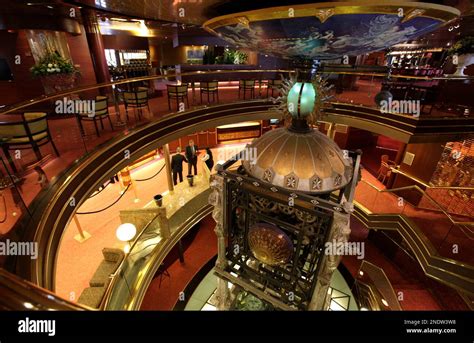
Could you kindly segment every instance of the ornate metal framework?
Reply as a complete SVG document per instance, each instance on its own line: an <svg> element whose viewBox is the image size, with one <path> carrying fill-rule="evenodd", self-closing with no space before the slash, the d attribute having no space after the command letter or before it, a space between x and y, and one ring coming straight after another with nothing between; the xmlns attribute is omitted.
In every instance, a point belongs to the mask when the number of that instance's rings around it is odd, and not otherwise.
<svg viewBox="0 0 474 343"><path fill-rule="evenodd" d="M215 270L219 278L218 295L219 309L227 309L232 301L227 282L242 288L279 309L294 310L322 309L328 305L327 291L332 273L337 267L340 257L324 255L325 242L333 240L345 242L350 231L348 227L354 189L358 179L360 153L350 152L354 166L354 177L346 187L340 190L336 201L330 199L331 193L312 197L306 193L293 192L249 176L242 167L231 168L239 159L238 155L224 164L213 178L211 185L214 190L210 200L215 206L214 218L217 223L216 230L219 240L219 255ZM277 225L293 242L292 259L285 264L274 266L262 263L254 257L249 247L247 236L250 227L258 223L265 223Z"/></svg>

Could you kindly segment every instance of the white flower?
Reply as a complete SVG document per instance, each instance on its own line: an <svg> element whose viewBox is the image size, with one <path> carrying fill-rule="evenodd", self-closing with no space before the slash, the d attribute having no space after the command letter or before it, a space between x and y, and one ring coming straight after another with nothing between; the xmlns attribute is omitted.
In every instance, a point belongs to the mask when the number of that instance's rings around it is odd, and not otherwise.
<svg viewBox="0 0 474 343"><path fill-rule="evenodd" d="M50 62L48 65L48 68L52 68L53 66Z"/></svg>
<svg viewBox="0 0 474 343"><path fill-rule="evenodd" d="M56 68L56 70L55 68L56 72L60 73L59 72L61 71L60 68Z"/></svg>
<svg viewBox="0 0 474 343"><path fill-rule="evenodd" d="M54 67L57 67L57 64L55 62Z"/></svg>
<svg viewBox="0 0 474 343"><path fill-rule="evenodd" d="M47 68L47 72L51 72L51 69L49 68Z"/></svg>

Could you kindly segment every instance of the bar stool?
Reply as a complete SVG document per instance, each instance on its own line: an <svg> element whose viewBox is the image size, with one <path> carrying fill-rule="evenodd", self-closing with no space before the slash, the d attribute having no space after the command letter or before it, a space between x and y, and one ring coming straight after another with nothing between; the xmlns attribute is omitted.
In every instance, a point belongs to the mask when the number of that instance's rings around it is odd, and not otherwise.
<svg viewBox="0 0 474 343"><path fill-rule="evenodd" d="M218 81L204 81L200 82L200 95L201 103L202 105L202 100L203 94L207 94L207 103L211 102L210 101L210 94L212 94L212 101L214 102L216 101L215 99L217 98L217 102L219 102L218 87Z"/></svg>
<svg viewBox="0 0 474 343"><path fill-rule="evenodd" d="M245 99L246 91L250 91L250 97L251 99L254 98L255 88L255 80L239 80L239 90L238 97L240 98L241 89L243 92L243 97L245 101Z"/></svg>
<svg viewBox="0 0 474 343"><path fill-rule="evenodd" d="M187 83L183 83L179 85L167 85L168 103L170 111L171 109L171 99L176 99L176 102L177 110L179 110L179 103L182 102L186 101L187 106L189 107L188 92L188 85Z"/></svg>
<svg viewBox="0 0 474 343"><path fill-rule="evenodd" d="M271 89L271 95L273 98L274 94L275 89L276 90L280 93L281 86L283 82L281 79L270 79L272 80L268 80L267 94L266 94L268 99L269 95L270 87Z"/></svg>

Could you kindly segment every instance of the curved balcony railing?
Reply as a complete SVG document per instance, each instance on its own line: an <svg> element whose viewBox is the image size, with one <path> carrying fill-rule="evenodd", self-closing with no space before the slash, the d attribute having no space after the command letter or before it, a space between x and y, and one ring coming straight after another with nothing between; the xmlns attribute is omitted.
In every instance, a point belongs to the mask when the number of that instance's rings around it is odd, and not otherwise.
<svg viewBox="0 0 474 343"><path fill-rule="evenodd" d="M259 79L278 78L291 72L287 70L240 70L234 71L219 70L203 72L198 71L174 75L151 76L128 79L113 82L81 87L29 100L3 108L0 114L0 129L4 127L0 132L0 142L3 148L12 141L12 136L8 136L8 127L15 124L30 126L21 113L30 112L48 112L46 119L49 135L40 142L46 144L38 150L34 150L32 145L23 146L26 150L19 150L12 144L13 149L3 153L0 168L0 221L1 225L0 234L4 235L10 231L21 217L30 217L35 210L36 198L47 185L39 183L37 173L32 170L35 165L44 165L48 160L53 162L47 164L44 168L51 187L62 173L68 173L78 160L84 159L98 146L110 141L117 136L126 134L135 127L139 127L179 110L175 100L171 100L171 110L168 106L166 85L175 83L166 80L174 78L191 78L192 84L188 89L189 106L184 97L178 101L183 103L185 111L208 107L206 96L201 104L196 97L197 82L201 78L214 76L223 80L219 100L221 104L238 102L238 82L227 76L231 74L235 77ZM108 110L110 121L105 117L95 123L87 115L81 116L76 112L77 108L69 109L68 104L85 105L95 103L96 97L104 94L108 99ZM142 86L148 87L148 106L138 109L131 107L125 108L124 93ZM267 99L266 84L256 81L255 98ZM53 142L60 156L55 156L52 145L48 140ZM246 92L247 100L250 92ZM74 103L68 101L81 100ZM79 101L91 101L83 103Z"/></svg>
<svg viewBox="0 0 474 343"><path fill-rule="evenodd" d="M368 310L402 310L396 294L390 281L383 270L377 266L365 260L363 260L361 265L358 270L353 288L357 295L357 299L359 303L359 308L364 308Z"/></svg>
<svg viewBox="0 0 474 343"><path fill-rule="evenodd" d="M117 131L104 134L99 138L93 138L94 134L83 136L77 126L70 127L58 125L55 137L60 137L63 141L78 138L74 147L58 144L62 156L67 155L57 171L50 187L42 192L33 202L34 194L23 200L29 206L30 213L23 216L21 224L13 233L17 239L32 240L39 242L41 258L32 265L28 259L14 259L8 262L9 268L47 288L54 289L55 265L59 242L66 226L81 203L111 176L124 167L131 161L174 139L199 130L244 120L241 113L245 113L245 120L277 118L278 113L271 111L272 103L263 99L229 105L220 105L209 108L197 106L192 110L166 115L167 111L159 107L168 103L151 105L153 114L163 118L139 122L131 121L125 126L116 126L121 134L116 135ZM5 113L21 110L72 94L84 93L90 90L171 77L166 76L140 78L81 88L28 102L8 109ZM123 105L116 102L114 108L119 110L111 115L116 125L125 117ZM23 183L23 187L37 187L31 177ZM237 88L229 90L233 95L228 100L232 101L236 98ZM130 153L130 159L124 160L123 153L127 149ZM63 120L75 123L75 117L55 120ZM111 92L112 100L117 99L114 88ZM261 71L263 72L286 73L290 71ZM75 206L68 206L72 197L75 201ZM203 73L193 72L188 75L198 76ZM266 94L260 93L261 97L266 98ZM218 74L224 74L227 72L212 72ZM93 132L93 127L89 127L89 131ZM139 125L131 130L135 124ZM101 161L98 166L96 161Z"/></svg>
<svg viewBox="0 0 474 343"><path fill-rule="evenodd" d="M254 120L269 119L279 115L271 109L273 105L267 101L253 101L226 105L220 105L209 108L193 110L166 116L161 119L114 138L106 145L101 146L81 161L75 164L71 170L57 177L55 184L37 200L31 218L27 217L23 218L21 228L33 228L28 232L16 232L24 234L21 239L27 241L37 241L39 245L38 259L31 264L31 259L18 257L19 264L15 270L40 285L49 289L54 289L54 267L61 237L73 215L85 200L106 180L138 158L173 140L201 130L235 122L242 121L245 113L245 120ZM123 153L126 149L130 154L130 159L124 159ZM70 201L73 197L75 206L70 206Z"/></svg>
<svg viewBox="0 0 474 343"><path fill-rule="evenodd" d="M383 230L394 230L398 232L424 271L426 275L464 293L469 294L474 294L474 265L472 261L472 250L473 242L466 228L472 229L474 223L470 222L470 217L459 218L449 214L423 190L416 185L412 186L393 189L380 189L370 182L362 179L356 190L355 202L356 206L355 216L370 229ZM401 192L412 191L428 197L437 210L429 210L416 208L397 193ZM442 230L442 239L438 240L437 230ZM457 249L451 249L453 242L457 245Z"/></svg>
<svg viewBox="0 0 474 343"><path fill-rule="evenodd" d="M63 299L51 292L41 288L6 271L0 268L0 292L2 295L0 298L0 309L3 310L26 311L36 310L47 311L60 310L64 311L85 310L92 310L92 309Z"/></svg>
<svg viewBox="0 0 474 343"><path fill-rule="evenodd" d="M199 80L213 78L222 80L222 90L221 103L234 102L238 96L237 85L231 81L250 78L256 80L256 97L263 98L274 95L268 88L267 79L276 79L293 72L289 70L215 70L189 72L178 75L165 75L141 77L94 85L84 86L50 95L27 100L21 103L2 108L0 115L0 126L14 122L22 123L24 119L19 114L25 112L47 112L50 137L58 149L61 158L55 159L55 166L46 168L46 174L50 179L67 170L72 163L90 152L97 146L107 141L118 133L125 132L138 125L174 111L175 105L173 100L171 110L167 110L166 89L167 80L180 78L184 81L190 82L190 108L201 106L196 96ZM386 74L354 71L334 71L328 70L323 72L334 86L335 112L330 109L325 120L361 127L374 132L392 133L391 137L397 138L403 141L409 141L415 130L419 138L425 129L427 134L433 134L433 128L448 125L452 134L474 131L471 124L464 114L451 111L455 106L441 99L438 106L429 105L431 109L429 114L421 113L420 118L415 118L409 114L394 114L388 113L381 116L373 98L391 79L408 83L408 87L418 87L417 82L439 82L449 80L461 80L465 83L464 87L471 87L472 77L442 77L430 78L423 76L393 75L388 80ZM1 167L4 170L0 176L0 221L2 225L1 235L7 233L14 225L21 215L29 215L28 208L41 189L37 175L30 171L37 161L37 154L29 146L27 150L12 150L7 155L12 155L12 162ZM97 129L91 121L77 121L78 115L66 109L59 111L55 101L63 101L63 106L67 107L67 100L94 100L96 95L104 94L108 97L111 122L115 131L111 132L107 118L97 124ZM130 120L125 122L126 113L123 101L123 91L146 85L150 96L149 107L151 113L147 113L148 108L139 111L145 118L134 120L134 110L129 108L128 115ZM43 161L55 155L47 144L41 151ZM10 165L20 171L12 178L4 171L10 169ZM2 146L9 143L3 132L0 136ZM439 116L450 121L439 123ZM409 93L406 89L403 98L408 97ZM6 162L6 155L2 162Z"/></svg>
<svg viewBox="0 0 474 343"><path fill-rule="evenodd" d="M474 187L439 187L427 185L427 190L421 189L418 185L414 185L390 189L380 189L369 181L363 179L358 189L359 197L355 199L371 213L399 214L408 218L418 225L422 231L441 256L474 265L474 257L471 253L474 242L474 222L469 214L454 214L449 212L433 198L433 192L440 190L454 190L468 192L474 192ZM412 204L415 195L417 199L422 198L419 205ZM452 244L456 244L457 249L453 249Z"/></svg>

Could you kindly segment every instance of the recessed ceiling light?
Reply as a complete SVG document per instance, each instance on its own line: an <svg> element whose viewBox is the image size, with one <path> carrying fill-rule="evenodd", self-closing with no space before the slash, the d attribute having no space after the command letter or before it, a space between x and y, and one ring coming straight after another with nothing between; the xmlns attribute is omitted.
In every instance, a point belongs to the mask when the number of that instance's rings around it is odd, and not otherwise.
<svg viewBox="0 0 474 343"><path fill-rule="evenodd" d="M388 304L386 300L385 299L381 299L381 301L383 304L384 305L388 307Z"/></svg>

